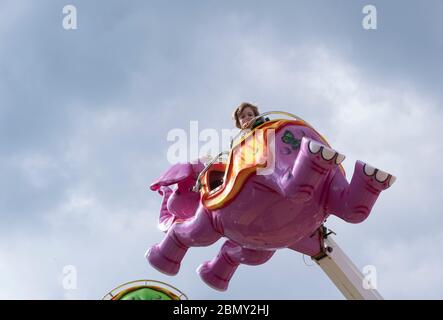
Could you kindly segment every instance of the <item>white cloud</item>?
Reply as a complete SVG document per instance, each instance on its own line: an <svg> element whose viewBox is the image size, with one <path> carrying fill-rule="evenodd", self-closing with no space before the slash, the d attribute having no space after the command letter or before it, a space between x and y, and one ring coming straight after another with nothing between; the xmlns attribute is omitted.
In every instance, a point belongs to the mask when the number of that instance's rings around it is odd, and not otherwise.
<svg viewBox="0 0 443 320"><path fill-rule="evenodd" d="M443 278L441 270L443 270L443 261L437 253L439 249L439 245L443 240L443 233L427 233L408 238L403 238L388 244L378 240L371 241L370 248L370 254L377 263L377 267L379 271L380 282L380 289L386 292L386 297L396 299L442 299L443 293L440 289L443 287Z"/></svg>

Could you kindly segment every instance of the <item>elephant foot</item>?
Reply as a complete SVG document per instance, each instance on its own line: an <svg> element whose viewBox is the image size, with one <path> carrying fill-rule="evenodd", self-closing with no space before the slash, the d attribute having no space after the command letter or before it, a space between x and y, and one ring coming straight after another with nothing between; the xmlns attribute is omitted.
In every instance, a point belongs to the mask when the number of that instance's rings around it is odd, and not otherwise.
<svg viewBox="0 0 443 320"><path fill-rule="evenodd" d="M360 176L368 186L369 190L375 192L379 193L381 191L385 190L393 185L396 180L396 177L390 174L361 161L357 161L355 171L360 172Z"/></svg>
<svg viewBox="0 0 443 320"><path fill-rule="evenodd" d="M172 230L171 230L160 244L155 245L148 250L146 254L146 258L151 265L159 271L168 275L173 275L177 274L180 268L180 264L188 249L188 247L182 244L177 238Z"/></svg>
<svg viewBox="0 0 443 320"><path fill-rule="evenodd" d="M220 277L216 274L214 272L211 267L209 262L205 262L198 267L197 272L201 278L207 285L216 290L221 291L226 291L228 287L230 279L225 279Z"/></svg>
<svg viewBox="0 0 443 320"><path fill-rule="evenodd" d="M222 255L217 257L211 261L205 262L198 267L197 272L205 283L212 288L219 291L226 291L228 287L229 282L238 266L237 264L230 262Z"/></svg>
<svg viewBox="0 0 443 320"><path fill-rule="evenodd" d="M167 275L171 276L175 275L179 272L180 266L180 262L178 262L171 260L167 257L162 254L157 244L148 250L146 254L146 258L152 267L161 272Z"/></svg>
<svg viewBox="0 0 443 320"><path fill-rule="evenodd" d="M396 180L394 176L371 166L361 161L357 161L355 165L353 176L349 185L343 176L336 176L334 182L335 187L330 189L331 190L327 206L335 215L351 223L360 223L368 217L373 207L381 192L392 186Z"/></svg>
<svg viewBox="0 0 443 320"><path fill-rule="evenodd" d="M300 153L298 155L293 166L292 170L285 175L282 180L282 183L285 187L288 198L292 200L292 201L301 202L309 201L313 196L317 188L325 178L328 173L333 169L339 166L346 157L335 150L320 143L320 142L303 137L301 143Z"/></svg>
<svg viewBox="0 0 443 320"><path fill-rule="evenodd" d="M312 140L307 141L310 156L315 163L318 167L318 169L328 170L342 163L345 158L346 157L335 150L327 147L316 141Z"/></svg>

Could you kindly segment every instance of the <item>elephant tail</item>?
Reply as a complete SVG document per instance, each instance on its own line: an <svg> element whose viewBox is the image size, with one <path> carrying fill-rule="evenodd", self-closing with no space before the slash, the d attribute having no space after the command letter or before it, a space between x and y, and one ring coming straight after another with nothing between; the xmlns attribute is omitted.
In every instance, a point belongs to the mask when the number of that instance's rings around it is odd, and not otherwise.
<svg viewBox="0 0 443 320"><path fill-rule="evenodd" d="M158 225L158 227L161 231L166 232L174 222L176 218L176 216L169 211L167 207L167 203L169 198L173 192L172 189L166 186L162 186L157 190L159 194L163 196L163 198L160 211L160 215Z"/></svg>

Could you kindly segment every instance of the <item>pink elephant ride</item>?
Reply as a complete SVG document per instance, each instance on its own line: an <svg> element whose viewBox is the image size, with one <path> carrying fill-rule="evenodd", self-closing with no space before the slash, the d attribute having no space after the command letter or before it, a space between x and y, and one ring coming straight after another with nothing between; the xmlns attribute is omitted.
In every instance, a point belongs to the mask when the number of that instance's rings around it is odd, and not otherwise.
<svg viewBox="0 0 443 320"><path fill-rule="evenodd" d="M345 157L330 147L326 140L310 125L296 116L283 112L269 112L255 118L260 119L269 114L288 115L294 119L279 119L263 121L251 131L235 142L230 151L227 162L211 163L205 167L202 162L177 164L171 167L149 187L163 195L159 224L160 229L166 232L164 239L147 251L146 258L155 269L168 275L177 275L182 260L190 247L209 246L223 237L227 239L216 257L200 265L197 271L204 282L216 290L225 291L233 274L240 264L259 265L269 260L277 249L288 248L313 257L324 254L323 239L325 235L323 224L331 213L350 223L360 223L367 218L380 193L394 183L396 177L360 161L356 162L354 172L349 184L341 164ZM177 184L174 190L168 186Z"/></svg>

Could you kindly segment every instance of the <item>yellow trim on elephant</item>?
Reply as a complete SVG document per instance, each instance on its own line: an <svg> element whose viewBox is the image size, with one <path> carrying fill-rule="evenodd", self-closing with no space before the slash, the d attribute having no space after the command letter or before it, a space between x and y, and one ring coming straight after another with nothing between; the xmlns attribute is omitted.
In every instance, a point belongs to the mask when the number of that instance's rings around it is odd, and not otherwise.
<svg viewBox="0 0 443 320"><path fill-rule="evenodd" d="M268 152L267 133L270 129L277 130L287 124L291 124L308 127L315 131L321 138L324 144L330 147L326 139L304 121L280 119L266 122L257 127L239 140L232 148L229 154L228 161L222 185L215 190L210 191L208 183L204 183L201 190L202 202L205 207L210 210L218 209L224 206L236 196L242 188L247 178L259 168L266 168L269 160L266 156L273 156ZM208 171L203 178L205 182L208 181ZM343 168L340 169L344 172Z"/></svg>

